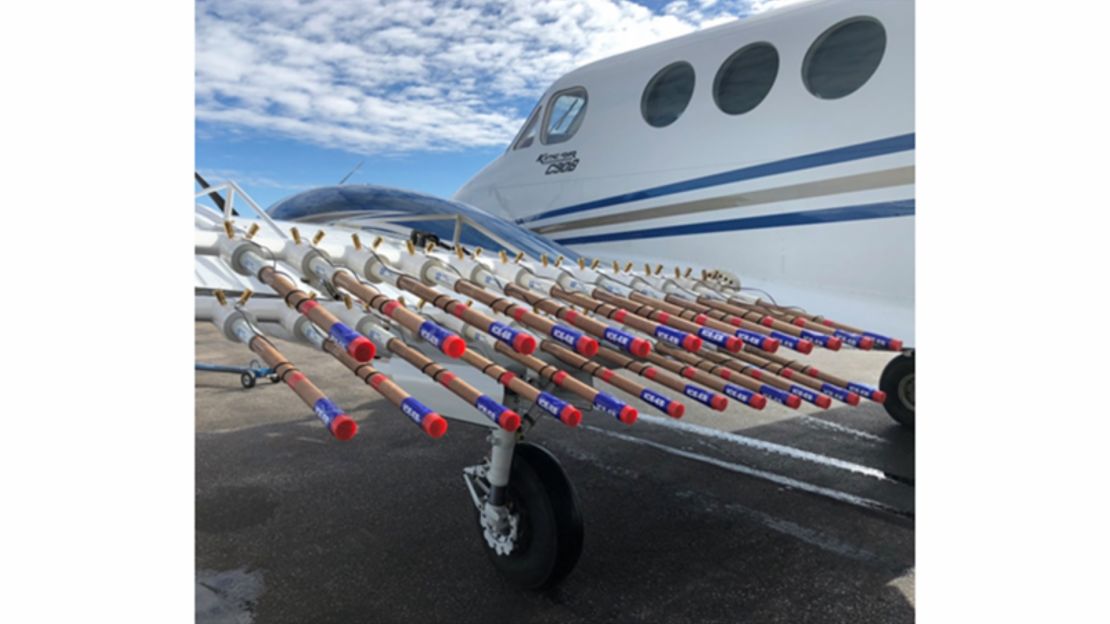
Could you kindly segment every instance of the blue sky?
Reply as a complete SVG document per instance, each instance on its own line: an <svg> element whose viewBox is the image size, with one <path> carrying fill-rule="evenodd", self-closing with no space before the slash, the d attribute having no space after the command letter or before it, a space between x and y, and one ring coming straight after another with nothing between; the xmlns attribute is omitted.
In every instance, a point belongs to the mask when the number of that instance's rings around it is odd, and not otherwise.
<svg viewBox="0 0 1110 624"><path fill-rule="evenodd" d="M791 0L511 0L505 3L474 0L200 0L196 12L196 167L213 182L232 177L264 206L300 190L336 183L361 160L364 164L348 181L409 188L447 197L504 149L543 90L560 75L582 64L786 3Z"/></svg>

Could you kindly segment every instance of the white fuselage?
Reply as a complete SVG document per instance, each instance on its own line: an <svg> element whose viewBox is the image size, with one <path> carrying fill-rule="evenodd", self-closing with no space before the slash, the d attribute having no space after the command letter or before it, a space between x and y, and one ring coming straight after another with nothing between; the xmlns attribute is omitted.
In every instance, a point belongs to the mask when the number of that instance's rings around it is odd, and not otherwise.
<svg viewBox="0 0 1110 624"><path fill-rule="evenodd" d="M559 93L580 86L588 96L570 140L545 143L542 131L528 147L517 147L519 140L456 193L455 199L506 217L590 257L726 270L738 275L743 286L765 289L781 304L798 305L836 319L913 342L914 288L914 4L908 0L826 0L780 9L609 58L572 71L555 82L541 100L537 126L558 122L546 113ZM808 51L832 26L861 16L880 23L885 33L885 49L873 74L851 94L831 99L814 96L803 77ZM778 53L778 69L768 93L757 106L741 114L725 114L714 97L717 71L734 52L759 41L771 44ZM645 89L659 70L682 60L691 65L696 79L687 106L672 123L659 128L648 124L643 113Z"/></svg>

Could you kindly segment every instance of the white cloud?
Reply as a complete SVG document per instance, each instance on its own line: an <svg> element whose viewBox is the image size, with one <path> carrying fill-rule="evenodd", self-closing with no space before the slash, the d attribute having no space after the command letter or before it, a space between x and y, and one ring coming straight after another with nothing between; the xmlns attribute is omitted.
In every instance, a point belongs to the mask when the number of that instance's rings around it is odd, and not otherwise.
<svg viewBox="0 0 1110 624"><path fill-rule="evenodd" d="M322 145L364 153L383 153L505 145L522 122L531 101L564 72L591 61L686 33L789 0L676 0L657 13L627 0L512 0L508 2L420 0L323 0L202 0L197 4L196 118L210 124L252 128Z"/></svg>

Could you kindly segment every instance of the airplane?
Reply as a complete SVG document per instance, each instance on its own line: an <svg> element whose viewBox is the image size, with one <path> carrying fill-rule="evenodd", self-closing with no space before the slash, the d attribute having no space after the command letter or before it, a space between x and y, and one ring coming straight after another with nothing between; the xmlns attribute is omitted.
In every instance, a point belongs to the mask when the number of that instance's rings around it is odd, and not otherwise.
<svg viewBox="0 0 1110 624"><path fill-rule="evenodd" d="M900 422L912 428L912 352L899 337L912 338L912 3L819 1L717 27L589 65L556 80L507 150L449 199L380 186L343 184L304 191L263 209L233 180L211 185L199 175L195 219L196 319L213 323L226 338L257 354L340 442L357 437L358 423L279 350L280 341L297 341L327 353L433 440L448 433L450 419L489 427L489 459L463 470L489 559L510 583L525 588L552 587L573 570L582 548L583 524L574 487L551 452L523 438L546 419L574 428L587 418L608 418L632 427L640 415L629 396L669 419L681 419L689 403L717 411L761 409L772 401L793 410L804 402L821 408L879 402ZM876 386L807 364L808 353L882 349L897 355Z"/></svg>
<svg viewBox="0 0 1110 624"><path fill-rule="evenodd" d="M904 353L891 361L880 384L892 398L885 406L895 420L912 427L914 416L914 174L914 3L910 0L825 0L788 6L617 55L576 69L552 82L505 152L460 188L452 198L506 218L588 256L721 268L729 282L868 327L906 340Z"/></svg>

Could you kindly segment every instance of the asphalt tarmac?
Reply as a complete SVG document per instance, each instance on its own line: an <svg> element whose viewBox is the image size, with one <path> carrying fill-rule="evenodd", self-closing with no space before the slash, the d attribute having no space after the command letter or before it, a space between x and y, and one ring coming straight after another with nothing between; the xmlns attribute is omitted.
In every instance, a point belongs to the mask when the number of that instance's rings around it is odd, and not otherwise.
<svg viewBox="0 0 1110 624"><path fill-rule="evenodd" d="M461 469L480 462L487 452L486 429L454 421L444 439L431 440L330 357L301 346L279 343L286 355L360 423L360 434L350 442L337 442L286 387L263 380L247 391L234 374L196 373L196 585L198 623L443 622L447 623L744 622L898 623L914 621L914 438L874 404L820 411L771 408L757 414L736 405L723 414L692 408L679 424L643 409L641 420L631 427L589 412L578 430L542 420L525 438L548 448L561 460L580 497L586 528L584 551L576 568L561 585L543 592L520 591L505 584L486 559ZM209 324L197 324L197 361L244 366L253 356L246 347L225 341ZM861 381L874 380L889 354L839 354Z"/></svg>

